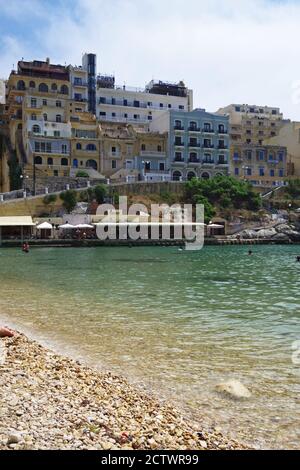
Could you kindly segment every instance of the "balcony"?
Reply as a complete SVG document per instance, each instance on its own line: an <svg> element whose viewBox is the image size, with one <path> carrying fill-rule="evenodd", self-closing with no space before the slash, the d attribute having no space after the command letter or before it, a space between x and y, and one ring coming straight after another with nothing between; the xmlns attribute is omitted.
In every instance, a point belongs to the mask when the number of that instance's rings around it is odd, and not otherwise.
<svg viewBox="0 0 300 470"><path fill-rule="evenodd" d="M166 153L164 152L152 151L148 151L144 150L146 151L140 151L140 155L141 157L158 158L166 158Z"/></svg>
<svg viewBox="0 0 300 470"><path fill-rule="evenodd" d="M213 160L209 160L205 159L202 162L203 166L207 166L211 167L215 166L215 162Z"/></svg>
<svg viewBox="0 0 300 470"><path fill-rule="evenodd" d="M199 159L189 159L188 162L190 164L201 164L201 160Z"/></svg>
<svg viewBox="0 0 300 470"><path fill-rule="evenodd" d="M175 140L174 145L174 146L179 147L184 147L185 146L184 142L176 142Z"/></svg>
<svg viewBox="0 0 300 470"><path fill-rule="evenodd" d="M201 129L197 127L193 127L193 125L191 128L191 125L188 129L189 132L201 132Z"/></svg>
<svg viewBox="0 0 300 470"><path fill-rule="evenodd" d="M175 158L174 161L174 163L183 164L185 163L185 160L183 158L179 159L180 158Z"/></svg>
<svg viewBox="0 0 300 470"><path fill-rule="evenodd" d="M226 130L222 130L218 129L218 133L222 135L227 135L228 133L228 131Z"/></svg>
<svg viewBox="0 0 300 470"><path fill-rule="evenodd" d="M76 87L83 87L85 88L89 85L85 82L78 82L74 80L73 82L73 86Z"/></svg>
<svg viewBox="0 0 300 470"><path fill-rule="evenodd" d="M203 131L203 133L209 134L213 134L215 133L214 129L210 128L204 128Z"/></svg>
<svg viewBox="0 0 300 470"><path fill-rule="evenodd" d="M216 147L212 144L203 144L202 148L207 149L213 149Z"/></svg>
<svg viewBox="0 0 300 470"><path fill-rule="evenodd" d="M228 146L226 145L218 145L218 149L223 150L228 150Z"/></svg>
<svg viewBox="0 0 300 470"><path fill-rule="evenodd" d="M183 131L186 129L182 126L174 126L174 130L177 131Z"/></svg>
<svg viewBox="0 0 300 470"><path fill-rule="evenodd" d="M201 144L196 142L192 142L190 141L189 143L189 147L192 148L201 148Z"/></svg>
<svg viewBox="0 0 300 470"><path fill-rule="evenodd" d="M224 160L218 160L217 163L218 166L228 166L228 162Z"/></svg>
<svg viewBox="0 0 300 470"><path fill-rule="evenodd" d="M275 165L279 163L279 160L269 159L267 162L267 163L272 165L273 163Z"/></svg>

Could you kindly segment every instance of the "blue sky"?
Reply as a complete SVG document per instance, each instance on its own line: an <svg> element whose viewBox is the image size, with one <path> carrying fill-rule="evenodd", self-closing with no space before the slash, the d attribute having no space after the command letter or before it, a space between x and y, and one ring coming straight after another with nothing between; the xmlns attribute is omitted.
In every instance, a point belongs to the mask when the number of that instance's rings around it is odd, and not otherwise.
<svg viewBox="0 0 300 470"><path fill-rule="evenodd" d="M116 73L116 83L142 87L153 78L174 81L184 79L188 86L194 89L194 105L212 111L233 102L275 106L281 107L286 117L300 121L300 43L299 39L300 1L257 0L170 0L0 0L0 78L7 77L13 65L23 57L28 60L35 58L44 59L49 56L52 62L80 64L83 51L96 52L98 57L98 70L104 73Z"/></svg>

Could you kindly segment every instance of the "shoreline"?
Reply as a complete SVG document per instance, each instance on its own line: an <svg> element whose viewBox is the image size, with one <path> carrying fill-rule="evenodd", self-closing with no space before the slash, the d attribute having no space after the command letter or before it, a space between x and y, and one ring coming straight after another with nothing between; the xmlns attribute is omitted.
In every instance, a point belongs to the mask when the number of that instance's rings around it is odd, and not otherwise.
<svg viewBox="0 0 300 470"><path fill-rule="evenodd" d="M6 350L5 361L0 367L0 450L46 449L121 450L222 450L248 449L247 447L221 434L217 428L209 432L203 430L200 425L185 417L171 404L161 400L150 393L140 390L125 379L109 372L103 373L72 359L56 353L24 335L18 332L15 337L0 339L1 345Z"/></svg>

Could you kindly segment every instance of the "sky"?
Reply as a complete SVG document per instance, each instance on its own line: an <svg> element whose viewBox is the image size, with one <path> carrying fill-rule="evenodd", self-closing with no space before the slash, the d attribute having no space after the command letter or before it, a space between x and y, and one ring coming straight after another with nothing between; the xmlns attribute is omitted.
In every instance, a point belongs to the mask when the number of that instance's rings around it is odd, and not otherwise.
<svg viewBox="0 0 300 470"><path fill-rule="evenodd" d="M194 90L194 107L204 108L211 112L232 103L267 105L281 108L286 118L300 121L300 0L49 0L0 0L0 78L6 78L20 59L30 60L50 58L52 63L80 65L83 52L97 53L97 66L98 72L116 75L116 84L141 87L154 78L173 82L184 80L187 86Z"/></svg>

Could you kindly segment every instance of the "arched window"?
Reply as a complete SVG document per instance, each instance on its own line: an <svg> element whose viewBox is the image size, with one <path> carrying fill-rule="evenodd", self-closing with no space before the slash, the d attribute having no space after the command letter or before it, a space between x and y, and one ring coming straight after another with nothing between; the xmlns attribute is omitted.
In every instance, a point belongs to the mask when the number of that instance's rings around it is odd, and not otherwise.
<svg viewBox="0 0 300 470"><path fill-rule="evenodd" d="M53 158L52 157L48 157L47 162L48 165L52 166L53 164Z"/></svg>
<svg viewBox="0 0 300 470"><path fill-rule="evenodd" d="M78 159L73 159L73 166L74 168L78 168Z"/></svg>
<svg viewBox="0 0 300 470"><path fill-rule="evenodd" d="M34 163L37 165L42 165L43 163L42 157L38 156L37 155L34 159Z"/></svg>
<svg viewBox="0 0 300 470"><path fill-rule="evenodd" d="M17 89L20 90L25 90L25 82L23 80L19 80L21 81L18 81L17 85Z"/></svg>
<svg viewBox="0 0 300 470"><path fill-rule="evenodd" d="M210 179L210 177L209 173L205 172L203 173L202 173L201 177L204 179Z"/></svg>
<svg viewBox="0 0 300 470"><path fill-rule="evenodd" d="M89 144L86 146L86 150L89 151L96 151L96 145L94 144Z"/></svg>
<svg viewBox="0 0 300 470"><path fill-rule="evenodd" d="M36 86L35 82L34 81L30 81L29 87L34 89Z"/></svg>
<svg viewBox="0 0 300 470"><path fill-rule="evenodd" d="M22 130L22 125L23 124L19 123L17 128L18 130Z"/></svg>
<svg viewBox="0 0 300 470"><path fill-rule="evenodd" d="M32 130L33 133L39 134L41 131L40 126L38 125L33 125Z"/></svg>
<svg viewBox="0 0 300 470"><path fill-rule="evenodd" d="M196 178L196 174L194 172L190 172L187 174L187 178L189 182L190 181L194 178Z"/></svg>
<svg viewBox="0 0 300 470"><path fill-rule="evenodd" d="M197 129L197 123L195 121L191 121L190 124L189 128L190 128L191 131L196 131Z"/></svg>
<svg viewBox="0 0 300 470"><path fill-rule="evenodd" d="M182 121L180 120L175 120L175 129L180 129L181 131L182 127Z"/></svg>
<svg viewBox="0 0 300 470"><path fill-rule="evenodd" d="M39 86L39 92L41 92L48 93L49 89L48 90L48 85L44 83L41 83Z"/></svg>
<svg viewBox="0 0 300 470"><path fill-rule="evenodd" d="M48 117L46 113L42 115L44 116L43 117L44 121L47 121L48 119Z"/></svg>
<svg viewBox="0 0 300 470"><path fill-rule="evenodd" d="M54 82L51 86L51 90L54 91L58 90L57 89L57 84L55 83Z"/></svg>
<svg viewBox="0 0 300 470"><path fill-rule="evenodd" d="M61 161L61 165L64 166L68 166L68 159L66 158L62 158Z"/></svg>
<svg viewBox="0 0 300 470"><path fill-rule="evenodd" d="M174 171L172 177L173 181L181 181L182 177L182 173L179 171Z"/></svg>
<svg viewBox="0 0 300 470"><path fill-rule="evenodd" d="M91 169L97 170L98 166L96 161L94 160L88 160L86 163L86 168L93 168Z"/></svg>
<svg viewBox="0 0 300 470"><path fill-rule="evenodd" d="M76 149L79 150L83 149L82 148L82 147L81 143L77 143L76 145Z"/></svg>
<svg viewBox="0 0 300 470"><path fill-rule="evenodd" d="M61 123L62 121L62 117L59 113L57 116L56 114L56 121L57 123Z"/></svg>
<svg viewBox="0 0 300 470"><path fill-rule="evenodd" d="M66 85L62 85L61 88L61 94L63 94L68 95L69 91L68 87Z"/></svg>
<svg viewBox="0 0 300 470"><path fill-rule="evenodd" d="M37 118L36 114L32 114L31 116L31 120L36 121L37 119Z"/></svg>

